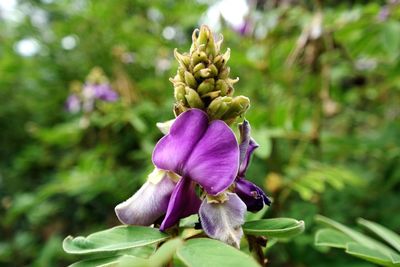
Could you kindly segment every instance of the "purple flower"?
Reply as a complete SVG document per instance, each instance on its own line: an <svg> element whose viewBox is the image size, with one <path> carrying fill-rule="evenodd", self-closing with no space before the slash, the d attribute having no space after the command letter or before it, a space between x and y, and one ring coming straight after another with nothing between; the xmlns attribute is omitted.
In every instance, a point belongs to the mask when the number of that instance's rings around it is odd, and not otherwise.
<svg viewBox="0 0 400 267"><path fill-rule="evenodd" d="M96 97L104 101L111 102L116 101L118 98L118 94L113 90L109 84L105 83L106 84L102 84L94 85L95 89Z"/></svg>
<svg viewBox="0 0 400 267"><path fill-rule="evenodd" d="M75 94L70 94L72 95L69 95L66 101L66 109L71 113L75 113L79 112L81 107L80 106L80 101L79 97Z"/></svg>
<svg viewBox="0 0 400 267"><path fill-rule="evenodd" d="M118 94L111 88L110 84L106 83L96 84L89 84L91 83L84 85L83 91L84 95L86 95L88 99L92 98L93 99L99 99L104 101L111 102L116 101L118 98Z"/></svg>
<svg viewBox="0 0 400 267"><path fill-rule="evenodd" d="M240 162L239 169L236 180L236 186L235 191L238 196L245 202L248 211L256 212L260 210L264 207L264 204L269 205L271 204L271 200L267 197L261 188L249 181L245 179L246 172L252 155L254 151L259 145L250 136L250 125L246 119L239 127L241 138L241 142L239 146L240 150Z"/></svg>
<svg viewBox="0 0 400 267"><path fill-rule="evenodd" d="M198 212L201 202L195 191L196 184L200 185L208 195L217 195L225 191L235 180L239 166L239 148L234 133L222 120L209 121L206 113L197 109L190 109L176 118L168 134L163 137L157 144L154 150L152 159L155 167L163 172L172 175L178 182L174 188L166 190L160 182L154 184L157 189L149 187L140 190L128 201L116 206L116 213L121 222L148 225L153 222L155 217L160 217L162 213L166 214L160 228L164 230L174 225L179 219ZM163 190L164 197L152 197L152 192ZM153 204L149 206L144 203L153 200ZM156 209L151 209L152 206L161 207ZM139 202L133 207L133 201ZM163 177L161 181L171 178ZM148 220L144 218L152 218Z"/></svg>

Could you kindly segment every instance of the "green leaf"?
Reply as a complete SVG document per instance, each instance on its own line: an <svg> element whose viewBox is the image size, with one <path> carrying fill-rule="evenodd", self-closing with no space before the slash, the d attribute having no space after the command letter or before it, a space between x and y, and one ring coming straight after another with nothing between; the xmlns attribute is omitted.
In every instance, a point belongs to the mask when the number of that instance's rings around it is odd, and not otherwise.
<svg viewBox="0 0 400 267"><path fill-rule="evenodd" d="M363 244L363 245L372 249L376 249L379 250L387 255L394 254L394 251L385 245L371 238L344 225L340 223L326 217L319 215L316 216L316 221L317 221L324 224L329 226L347 235L351 238L358 243Z"/></svg>
<svg viewBox="0 0 400 267"><path fill-rule="evenodd" d="M366 219L361 218L357 220L359 224L365 227L377 235L395 248L400 252L400 236L394 232L381 225L371 221L366 220Z"/></svg>
<svg viewBox="0 0 400 267"><path fill-rule="evenodd" d="M63 248L67 253L76 254L97 253L101 252L118 251L153 244L165 240L169 236L154 228L138 226L119 226L109 229L92 234L85 238L80 236L75 238L69 236L63 240Z"/></svg>
<svg viewBox="0 0 400 267"><path fill-rule="evenodd" d="M352 240L348 235L346 235L339 231L332 229L322 229L318 231L317 232L315 236L315 245L318 246L325 246L345 249L346 248L346 244L350 242L354 242L353 238Z"/></svg>
<svg viewBox="0 0 400 267"><path fill-rule="evenodd" d="M243 225L243 229L246 234L278 238L290 238L299 234L303 232L305 227L304 222L289 218L274 218L272 219L265 219L247 222Z"/></svg>
<svg viewBox="0 0 400 267"><path fill-rule="evenodd" d="M129 261L130 267L152 267L152 266L148 264L148 260L133 256L127 255L120 255L116 256L101 258L97 258L79 261L69 266L70 267L112 267L127 266L127 261Z"/></svg>
<svg viewBox="0 0 400 267"><path fill-rule="evenodd" d="M186 265L192 267L221 267L225 266L234 267L243 267L241 266L252 267L259 266L257 262L251 257L243 252L221 242L216 240L205 238L189 239L177 252L178 258Z"/></svg>
<svg viewBox="0 0 400 267"><path fill-rule="evenodd" d="M386 255L378 250L370 248L361 244L357 243L348 243L346 249L346 253L377 264L385 266L400 266L400 264L393 264L393 260L390 256Z"/></svg>

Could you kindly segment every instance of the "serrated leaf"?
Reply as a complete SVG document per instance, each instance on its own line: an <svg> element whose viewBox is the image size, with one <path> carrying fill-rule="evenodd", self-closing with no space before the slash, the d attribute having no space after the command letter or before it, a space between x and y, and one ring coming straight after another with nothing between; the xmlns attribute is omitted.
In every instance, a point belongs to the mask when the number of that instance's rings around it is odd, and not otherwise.
<svg viewBox="0 0 400 267"><path fill-rule="evenodd" d="M168 238L168 235L165 234L154 228L138 226L119 226L109 229L92 234L87 237L80 237L73 238L71 235L64 239L63 244L63 248L67 253L76 254L97 253L123 250L157 243Z"/></svg>
<svg viewBox="0 0 400 267"><path fill-rule="evenodd" d="M259 265L253 258L241 251L216 240L205 238L189 239L177 252L178 258L186 265L192 267L222 267L226 266L233 267L240 267L244 266L249 267L255 267Z"/></svg>
<svg viewBox="0 0 400 267"><path fill-rule="evenodd" d="M303 232L305 227L304 221L298 221L294 219L290 218L275 218L271 219L265 219L247 222L243 226L243 231L247 234L262 236L278 238L290 238L295 236Z"/></svg>
<svg viewBox="0 0 400 267"><path fill-rule="evenodd" d="M327 229L329 228L325 229L318 230L315 236L315 245L318 246L325 246L345 249L346 248L346 244L350 242L354 242L355 241L348 236L339 231L332 229Z"/></svg>
<svg viewBox="0 0 400 267"><path fill-rule="evenodd" d="M359 224L365 227L371 231L384 240L399 251L400 253L400 236L394 232L381 225L371 221L366 220L366 219L361 218L357 220Z"/></svg>

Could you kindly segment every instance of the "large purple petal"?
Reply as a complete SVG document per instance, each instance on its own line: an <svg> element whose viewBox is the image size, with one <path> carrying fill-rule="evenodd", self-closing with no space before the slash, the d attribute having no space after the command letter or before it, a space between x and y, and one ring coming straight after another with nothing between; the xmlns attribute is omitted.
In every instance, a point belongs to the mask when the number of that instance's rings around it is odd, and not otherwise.
<svg viewBox="0 0 400 267"><path fill-rule="evenodd" d="M238 170L239 160L239 150L237 141L233 132L223 121L215 120L209 126L207 130L190 155L184 167L184 175L189 177L203 186L207 193L213 195L217 195L229 187L235 179Z"/></svg>
<svg viewBox="0 0 400 267"><path fill-rule="evenodd" d="M175 186L175 184L166 174L159 183L155 184L149 181L146 182L132 197L116 206L115 211L118 218L123 224L142 225L146 226L152 224L166 212L169 200Z"/></svg>
<svg viewBox="0 0 400 267"><path fill-rule="evenodd" d="M240 164L238 174L240 176L245 176L245 172L246 172L252 155L255 149L259 147L255 140L251 138L250 134L251 128L249 122L245 119L242 124L239 125L240 136L241 138L241 142L239 146L240 150Z"/></svg>
<svg viewBox="0 0 400 267"><path fill-rule="evenodd" d="M206 131L208 126L208 118L205 112L198 109L192 109L183 113L177 117L170 130L169 134L160 139L160 140L155 147L152 158L154 164L160 169L169 170L182 175L182 171L187 160L194 147L202 137Z"/></svg>
<svg viewBox="0 0 400 267"><path fill-rule="evenodd" d="M201 224L204 231L209 237L222 241L238 248L239 248L240 242L243 232L241 227L244 222L244 217L246 210L246 206L236 194L227 192L228 200L223 203L208 203L206 197L202 202L199 213Z"/></svg>
<svg viewBox="0 0 400 267"><path fill-rule="evenodd" d="M189 178L182 177L177 184L172 194L169 202L167 211L166 216L161 225L160 230L164 230L172 226L178 222L180 218L183 218L198 212L201 202L197 196L195 192L195 185Z"/></svg>
<svg viewBox="0 0 400 267"><path fill-rule="evenodd" d="M260 210L264 207L264 204L269 205L271 204L271 200L267 197L261 188L251 182L246 180L242 178L238 178L236 181L236 186L235 191L237 195L241 198L246 205L247 206L247 210L252 212L256 212Z"/></svg>

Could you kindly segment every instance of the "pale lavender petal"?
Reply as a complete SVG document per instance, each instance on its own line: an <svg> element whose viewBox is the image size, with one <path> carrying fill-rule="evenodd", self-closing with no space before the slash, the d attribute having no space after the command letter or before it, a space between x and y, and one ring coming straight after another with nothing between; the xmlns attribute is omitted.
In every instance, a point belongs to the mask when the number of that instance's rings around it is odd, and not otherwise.
<svg viewBox="0 0 400 267"><path fill-rule="evenodd" d="M267 197L261 188L251 182L246 180L242 178L238 178L236 181L236 185L235 190L236 193L242 200L246 205L247 206L247 210L252 212L256 212L260 210L264 207L264 204L269 205L271 204L271 200Z"/></svg>
<svg viewBox="0 0 400 267"><path fill-rule="evenodd" d="M80 101L79 97L75 94L71 94L67 99L66 104L66 108L69 112L74 113L75 113L79 112L81 107L80 106Z"/></svg>
<svg viewBox="0 0 400 267"><path fill-rule="evenodd" d="M96 97L97 98L106 101L110 102L115 101L118 99L118 95L111 87L108 83L105 83L101 84L93 85Z"/></svg>
<svg viewBox="0 0 400 267"><path fill-rule="evenodd" d="M188 158L194 147L204 134L208 126L208 118L206 113L198 109L190 109L177 117L170 130L169 134L160 139L154 148L152 159L154 164L160 169L172 171L181 175L184 166Z"/></svg>
<svg viewBox="0 0 400 267"><path fill-rule="evenodd" d="M209 126L207 130L201 139L197 144L190 155L184 167L184 175L189 177L201 185L205 189L208 194L217 195L229 187L235 179L238 170L239 160L239 150L237 141L233 132L225 122L218 120L214 120Z"/></svg>
<svg viewBox="0 0 400 267"><path fill-rule="evenodd" d="M169 200L173 191L175 184L166 174L161 181L156 184L148 181L130 198L124 202L121 203L115 207L115 212L119 220L124 224L139 225L147 226L152 224L159 218L165 214L167 209Z"/></svg>
<svg viewBox="0 0 400 267"><path fill-rule="evenodd" d="M160 230L164 231L165 229L169 228L178 222L180 218L183 218L198 212L201 202L195 192L195 185L190 179L182 177L179 181L176 186L171 196L168 206L167 212L165 217L161 225Z"/></svg>
<svg viewBox="0 0 400 267"><path fill-rule="evenodd" d="M244 176L247 169L248 168L251 157L255 149L259 147L259 146L255 141L255 140L250 137L250 133L251 129L250 125L247 120L244 120L242 124L239 125L239 127L241 142L239 146L240 150L240 164L238 174L240 176Z"/></svg>
<svg viewBox="0 0 400 267"><path fill-rule="evenodd" d="M242 225L244 222L244 217L246 210L246 206L236 194L232 193L227 193L229 199L223 203L208 203L206 197L203 201L200 208L199 215L201 224L204 231L208 236L239 248L241 238L243 234Z"/></svg>

